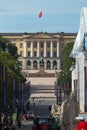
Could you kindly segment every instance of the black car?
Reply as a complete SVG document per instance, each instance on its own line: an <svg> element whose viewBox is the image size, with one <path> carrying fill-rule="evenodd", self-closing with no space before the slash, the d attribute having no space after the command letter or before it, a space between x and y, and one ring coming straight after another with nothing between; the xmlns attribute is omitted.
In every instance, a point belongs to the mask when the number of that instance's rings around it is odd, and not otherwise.
<svg viewBox="0 0 87 130"><path fill-rule="evenodd" d="M33 130L57 130L57 124L54 118L52 117L37 117L34 119L34 123L32 129Z"/></svg>

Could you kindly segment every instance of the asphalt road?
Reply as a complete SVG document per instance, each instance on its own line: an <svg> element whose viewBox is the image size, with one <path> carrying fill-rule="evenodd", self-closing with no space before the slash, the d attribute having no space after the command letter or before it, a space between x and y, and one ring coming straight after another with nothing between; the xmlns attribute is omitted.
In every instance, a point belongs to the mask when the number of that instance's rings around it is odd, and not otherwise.
<svg viewBox="0 0 87 130"><path fill-rule="evenodd" d="M32 130L33 121L24 121L22 122L22 126L21 130Z"/></svg>
<svg viewBox="0 0 87 130"><path fill-rule="evenodd" d="M39 86L35 85L37 86L31 86L30 91L30 99L29 97L30 105L30 109L34 111L36 114L36 115L43 116L49 116L50 115L49 106L53 106L51 105L56 103L55 88L54 86L45 86L41 85Z"/></svg>
<svg viewBox="0 0 87 130"><path fill-rule="evenodd" d="M50 116L51 112L49 109L49 105L50 106L55 103L56 103L56 99L55 94L54 86L49 86L51 87L47 86L32 86L30 92L30 99L29 98L30 104L30 110L35 112L37 116ZM22 129L20 130L32 130L32 128L33 122L31 121L25 121L27 122L22 122ZM34 95L34 98L35 99L31 98L32 97L33 97L32 95Z"/></svg>

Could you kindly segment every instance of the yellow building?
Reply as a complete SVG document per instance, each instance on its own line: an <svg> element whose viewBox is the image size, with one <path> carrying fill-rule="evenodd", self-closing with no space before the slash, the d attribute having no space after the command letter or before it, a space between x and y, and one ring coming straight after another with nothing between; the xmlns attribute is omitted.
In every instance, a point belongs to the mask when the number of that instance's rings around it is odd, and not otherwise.
<svg viewBox="0 0 87 130"><path fill-rule="evenodd" d="M52 75L54 72L54 77L55 75L55 69L56 71L56 72L60 72L61 68L61 67L62 49L67 42L74 41L76 37L76 33L63 33L65 32L57 33L38 32L36 33L28 33L24 32L26 33L0 33L0 36L4 36L2 37L9 39L13 45L14 44L18 49L18 52L20 56L19 55L19 60L23 69L23 73L27 73L32 74L29 76L33 77L35 73L39 73L37 72L39 71L41 66L40 65L40 59L42 56L43 60L43 68L44 72L48 73Z"/></svg>

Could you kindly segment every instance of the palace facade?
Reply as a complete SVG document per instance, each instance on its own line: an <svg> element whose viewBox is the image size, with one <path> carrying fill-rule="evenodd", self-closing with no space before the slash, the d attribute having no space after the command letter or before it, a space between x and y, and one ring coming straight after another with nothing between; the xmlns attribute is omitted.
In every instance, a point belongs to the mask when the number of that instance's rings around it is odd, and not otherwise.
<svg viewBox="0 0 87 130"><path fill-rule="evenodd" d="M69 42L74 41L75 41L76 35L76 33L63 33L65 32L57 33L38 32L36 33L28 33L24 32L26 33L0 33L0 37L1 36L10 40L11 43L15 45L18 49L19 59L20 62L24 73L26 72L27 74L29 71L29 74L36 73L40 70L40 63L41 57L43 60L43 70L48 73L55 73L55 69L56 70L60 72L62 63L61 64L62 53L62 49L65 47L63 46Z"/></svg>
<svg viewBox="0 0 87 130"><path fill-rule="evenodd" d="M0 35L10 40L12 44L14 44L18 49L18 54L20 55L19 60L21 62L22 68L26 70L26 69L33 70L31 69L39 70L40 66L40 57L43 57L44 63L44 70L49 70L58 69L58 71L61 67L61 64L62 50L65 44L69 42L74 41L76 37L76 33L46 33L40 32L38 33L7 33L1 33Z"/></svg>

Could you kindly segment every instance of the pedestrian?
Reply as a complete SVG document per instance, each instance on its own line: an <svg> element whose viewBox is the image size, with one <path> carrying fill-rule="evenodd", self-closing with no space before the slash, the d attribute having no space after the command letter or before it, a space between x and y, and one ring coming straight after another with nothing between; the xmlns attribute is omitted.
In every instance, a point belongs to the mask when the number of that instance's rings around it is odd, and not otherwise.
<svg viewBox="0 0 87 130"><path fill-rule="evenodd" d="M1 122L2 130L4 129L5 123L5 114L3 112L1 115Z"/></svg>
<svg viewBox="0 0 87 130"><path fill-rule="evenodd" d="M19 112L17 116L17 123L20 130L21 128L21 124L22 116L22 112Z"/></svg>
<svg viewBox="0 0 87 130"><path fill-rule="evenodd" d="M15 111L12 116L13 124L13 126L16 126L17 124L17 113Z"/></svg>
<svg viewBox="0 0 87 130"><path fill-rule="evenodd" d="M23 118L25 122L27 119L26 111L25 113L24 111Z"/></svg>

